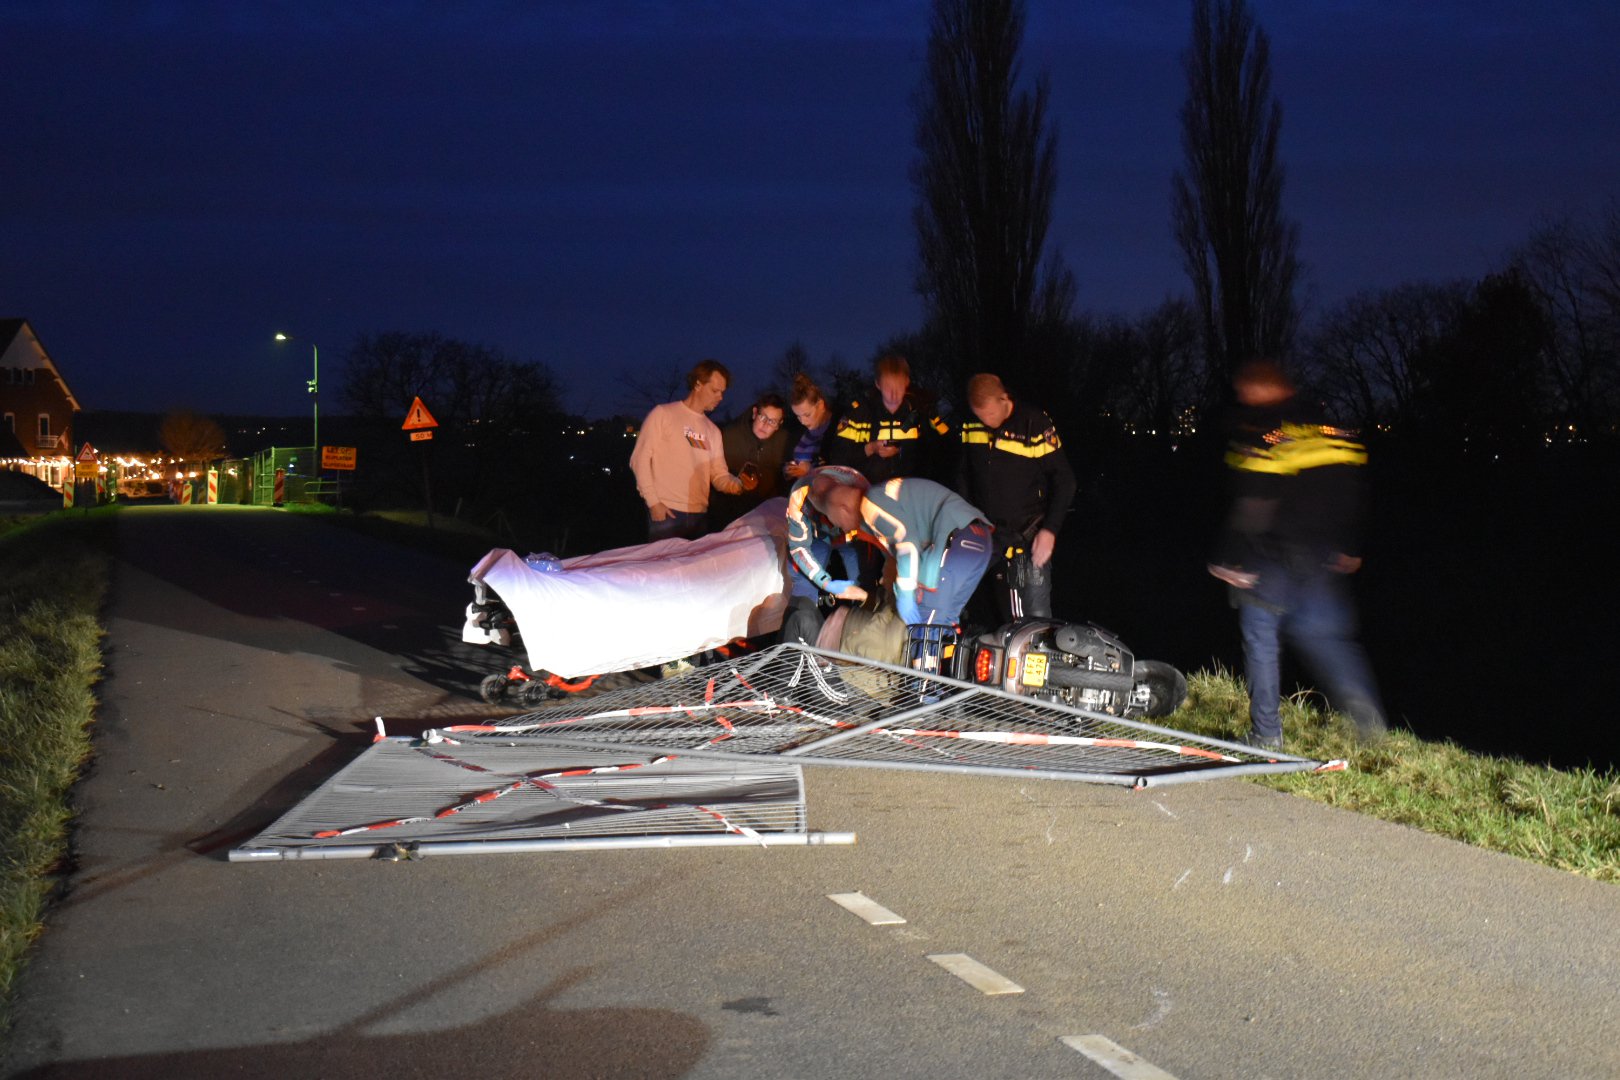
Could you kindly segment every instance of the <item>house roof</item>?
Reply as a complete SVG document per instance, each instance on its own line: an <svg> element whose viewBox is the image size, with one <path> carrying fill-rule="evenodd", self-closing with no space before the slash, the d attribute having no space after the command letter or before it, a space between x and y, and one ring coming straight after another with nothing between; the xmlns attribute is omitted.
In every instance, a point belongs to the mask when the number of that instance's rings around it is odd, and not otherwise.
<svg viewBox="0 0 1620 1080"><path fill-rule="evenodd" d="M33 345L46 368L59 385L70 406L76 412L82 408L31 326L25 318L0 318L0 355L4 354L11 346L13 342L25 336Z"/></svg>

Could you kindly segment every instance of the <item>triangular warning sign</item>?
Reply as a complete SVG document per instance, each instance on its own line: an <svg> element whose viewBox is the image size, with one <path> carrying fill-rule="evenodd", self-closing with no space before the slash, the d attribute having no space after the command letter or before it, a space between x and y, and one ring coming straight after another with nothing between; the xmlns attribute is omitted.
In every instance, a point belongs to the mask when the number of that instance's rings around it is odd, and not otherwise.
<svg viewBox="0 0 1620 1080"><path fill-rule="evenodd" d="M438 427L437 422L428 411L419 396L413 398L412 404L401 429L408 431Z"/></svg>
<svg viewBox="0 0 1620 1080"><path fill-rule="evenodd" d="M84 442L76 460L82 462L93 462L97 460L97 456L90 443Z"/></svg>

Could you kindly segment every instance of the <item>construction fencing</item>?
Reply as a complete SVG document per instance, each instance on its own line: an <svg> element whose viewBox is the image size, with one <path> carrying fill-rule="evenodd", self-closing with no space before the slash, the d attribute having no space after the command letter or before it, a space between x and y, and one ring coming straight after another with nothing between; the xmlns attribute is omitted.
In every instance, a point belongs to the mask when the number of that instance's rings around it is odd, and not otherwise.
<svg viewBox="0 0 1620 1080"><path fill-rule="evenodd" d="M1343 762L1318 762L1243 746L799 645L786 644L585 700L569 699L497 722L430 729L419 739L381 741L308 800L232 856L232 860L497 851L517 839L528 851L575 844L586 835L621 846L669 846L686 843L846 843L853 836L807 833L800 765L810 764L976 773L1145 787L1228 777L1344 768Z"/></svg>

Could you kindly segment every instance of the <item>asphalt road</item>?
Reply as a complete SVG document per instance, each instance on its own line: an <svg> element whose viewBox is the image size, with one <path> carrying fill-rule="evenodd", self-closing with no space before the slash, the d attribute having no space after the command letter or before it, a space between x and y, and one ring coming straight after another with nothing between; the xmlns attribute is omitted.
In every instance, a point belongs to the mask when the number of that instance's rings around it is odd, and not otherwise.
<svg viewBox="0 0 1620 1080"><path fill-rule="evenodd" d="M797 1078L1082 1077L1609 1077L1620 1075L1620 890L1229 780L1133 792L1080 784L829 768L806 770L812 827L860 833L856 847L640 851L233 865L224 856L360 751L380 714L395 732L489 713L471 694L477 678L507 658L458 643L466 569L279 511L155 506L121 514L96 764L79 790L78 867L24 978L3 1075L64 1078L377 1076ZM927 958L965 953L1024 989L987 996ZM1061 1040L1098 1035L1163 1073L1107 1069ZM826 898L858 890L905 918L904 924L874 927Z"/></svg>

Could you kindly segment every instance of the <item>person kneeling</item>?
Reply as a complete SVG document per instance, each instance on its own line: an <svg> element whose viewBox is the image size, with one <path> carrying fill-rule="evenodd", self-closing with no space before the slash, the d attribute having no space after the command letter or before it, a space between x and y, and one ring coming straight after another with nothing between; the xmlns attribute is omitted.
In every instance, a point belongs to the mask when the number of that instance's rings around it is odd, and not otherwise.
<svg viewBox="0 0 1620 1080"><path fill-rule="evenodd" d="M960 615L991 561L992 529L981 512L948 488L924 478L896 478L863 491L857 486L818 476L810 485L809 502L838 529L859 534L880 546L896 563L895 598L897 611L908 627L907 663L925 673L940 673L946 644L956 640ZM844 591L846 599L864 599Z"/></svg>

